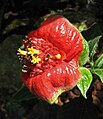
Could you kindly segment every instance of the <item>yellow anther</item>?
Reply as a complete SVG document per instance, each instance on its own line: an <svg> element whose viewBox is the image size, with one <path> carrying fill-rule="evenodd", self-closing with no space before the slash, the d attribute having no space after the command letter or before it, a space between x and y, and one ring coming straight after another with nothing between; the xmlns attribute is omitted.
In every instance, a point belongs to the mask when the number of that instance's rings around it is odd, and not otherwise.
<svg viewBox="0 0 103 119"><path fill-rule="evenodd" d="M62 58L61 57L60 53L59 55L58 53L55 57L58 59Z"/></svg>
<svg viewBox="0 0 103 119"><path fill-rule="evenodd" d="M39 50L37 50L32 47L30 48L28 48L28 54L34 55L35 54L40 54Z"/></svg>
<svg viewBox="0 0 103 119"><path fill-rule="evenodd" d="M38 62L42 60L37 56L35 57L36 56L32 56L31 64L32 62L33 64L40 63Z"/></svg>
<svg viewBox="0 0 103 119"><path fill-rule="evenodd" d="M25 55L23 56L27 55L27 51L21 50L19 47L18 52L20 52L16 54L21 55Z"/></svg>

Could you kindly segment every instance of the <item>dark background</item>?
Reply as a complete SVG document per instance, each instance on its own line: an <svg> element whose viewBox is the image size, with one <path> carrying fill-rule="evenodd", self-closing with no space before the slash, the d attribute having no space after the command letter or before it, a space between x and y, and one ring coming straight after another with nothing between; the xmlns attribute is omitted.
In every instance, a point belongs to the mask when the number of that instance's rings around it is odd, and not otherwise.
<svg viewBox="0 0 103 119"><path fill-rule="evenodd" d="M45 102L38 99L30 93L22 83L21 76L21 68L22 68L21 64L18 59L17 54L17 49L22 46L23 42L23 39L26 34L31 31L38 28L41 22L46 18L51 15L55 15L57 14L62 15L68 19L68 20L74 24L76 24L85 23L87 28L93 24L93 23L97 23L100 28L100 29L103 34L103 1L101 0L0 0L0 119L102 119L103 117L103 96L97 95L96 95L93 100L91 96L92 94L91 90L88 94L88 100L86 100L81 96L78 98L74 98L75 96L71 98L71 95L69 95L70 101L69 103L65 103L63 106L57 105L51 105ZM103 92L103 86L98 80L94 87L98 88L97 83L99 86L101 91L102 90ZM61 96L62 101L66 100L68 94L66 93ZM99 45L100 51L103 51L103 42L101 41Z"/></svg>

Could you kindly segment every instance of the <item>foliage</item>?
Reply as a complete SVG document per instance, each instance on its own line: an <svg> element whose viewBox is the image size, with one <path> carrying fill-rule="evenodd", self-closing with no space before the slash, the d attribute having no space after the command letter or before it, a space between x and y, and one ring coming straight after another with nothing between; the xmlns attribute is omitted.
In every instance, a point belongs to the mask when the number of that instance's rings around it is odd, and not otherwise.
<svg viewBox="0 0 103 119"><path fill-rule="evenodd" d="M89 40L88 42L89 48L88 46L89 50L89 55L88 62L90 65L88 69L86 68L85 70L85 68L81 70L80 70L82 74L82 77L77 85L81 92L84 97L86 98L86 94L88 90L88 89L91 85L93 78L92 79L92 74L94 74L98 75L101 81L103 81L103 68L102 70L103 64L103 55L102 57L103 53L95 62L94 60L94 56L97 52L97 50L100 38L102 37L102 32L100 30L98 25L97 24L93 24L90 28L84 31L82 31L83 35L84 33L88 35L89 34L87 33L92 34L94 35L94 37L92 36L91 38L91 35L87 37L88 36L86 36ZM100 32L96 31L99 29ZM95 36L94 34L92 33L95 33ZM85 49L86 51L88 50L86 49ZM85 37L85 35L83 36Z"/></svg>
<svg viewBox="0 0 103 119"><path fill-rule="evenodd" d="M90 87L92 80L92 75L90 71L86 68L82 67L79 68L80 73L81 71L82 77L78 83L77 85L81 92L84 97L87 98L86 94L88 90L89 86Z"/></svg>

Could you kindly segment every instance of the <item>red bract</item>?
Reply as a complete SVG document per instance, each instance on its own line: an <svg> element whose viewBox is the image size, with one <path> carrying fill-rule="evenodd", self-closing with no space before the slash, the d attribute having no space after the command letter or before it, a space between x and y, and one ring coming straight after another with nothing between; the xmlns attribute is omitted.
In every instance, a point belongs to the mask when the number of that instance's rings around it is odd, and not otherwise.
<svg viewBox="0 0 103 119"><path fill-rule="evenodd" d="M22 56L24 60L23 72L22 73L22 78L24 82L30 90L33 93L37 95L43 99L51 103L54 103L59 95L63 92L72 88L76 85L78 81L81 77L81 73L78 70L78 60L83 49L82 38L81 34L79 32L68 20L61 16L52 16L42 23L40 27L36 30L29 33L26 37L24 41L25 51L19 51Z"/></svg>

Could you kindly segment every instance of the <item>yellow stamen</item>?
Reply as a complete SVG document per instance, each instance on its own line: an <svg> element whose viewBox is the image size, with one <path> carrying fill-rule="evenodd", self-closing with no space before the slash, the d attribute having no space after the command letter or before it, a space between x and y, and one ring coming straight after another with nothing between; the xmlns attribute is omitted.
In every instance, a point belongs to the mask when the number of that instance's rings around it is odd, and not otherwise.
<svg viewBox="0 0 103 119"><path fill-rule="evenodd" d="M16 54L21 55L25 55L23 56L27 55L27 51L21 50L19 47L18 52L20 52Z"/></svg>
<svg viewBox="0 0 103 119"><path fill-rule="evenodd" d="M39 50L37 50L32 47L30 48L28 48L28 54L34 55L35 54L40 54Z"/></svg>
<svg viewBox="0 0 103 119"><path fill-rule="evenodd" d="M35 57L36 56L32 56L32 58L31 63L35 64L36 63L40 63L38 62L42 60L37 56Z"/></svg>
<svg viewBox="0 0 103 119"><path fill-rule="evenodd" d="M35 64L40 62L38 61L42 61L41 60L37 55L38 54L40 54L39 50L37 50L32 47L27 49L29 50L27 51L21 50L19 47L18 52L17 54L21 56L19 57L21 57L25 58L31 61L31 63ZM23 70L24 73L26 70ZM32 60L30 60L30 59L31 59Z"/></svg>
<svg viewBox="0 0 103 119"><path fill-rule="evenodd" d="M23 69L22 68L22 72L26 73L28 71Z"/></svg>
<svg viewBox="0 0 103 119"><path fill-rule="evenodd" d="M60 53L59 55L58 53L55 57L58 59L62 58L61 57Z"/></svg>

